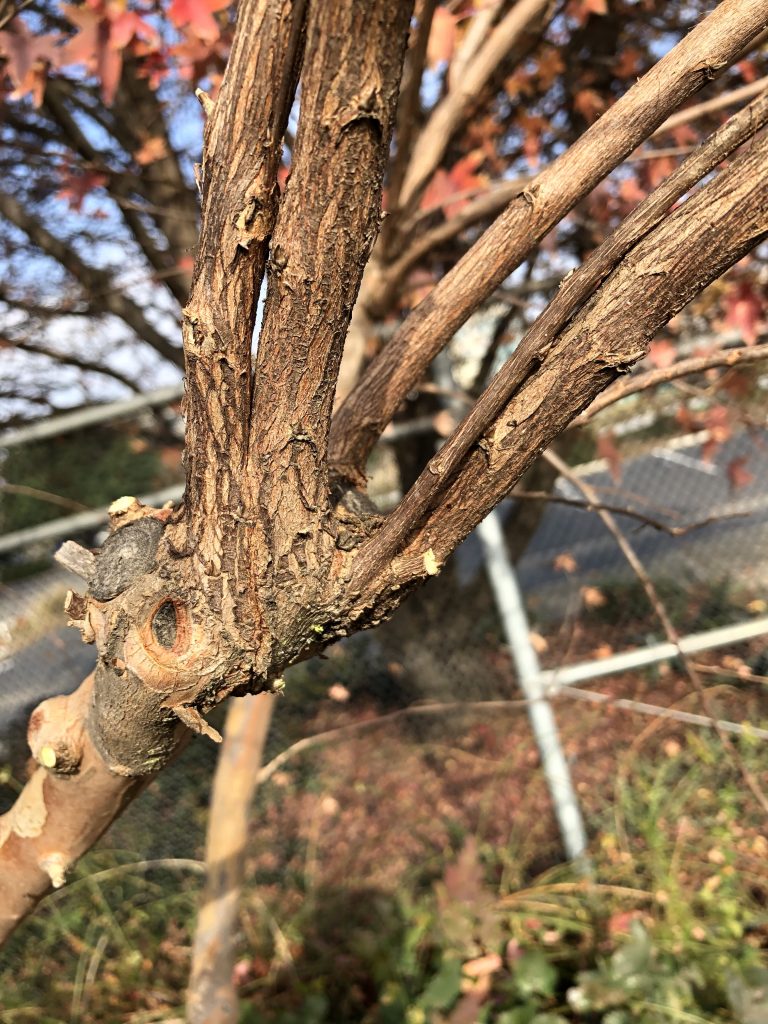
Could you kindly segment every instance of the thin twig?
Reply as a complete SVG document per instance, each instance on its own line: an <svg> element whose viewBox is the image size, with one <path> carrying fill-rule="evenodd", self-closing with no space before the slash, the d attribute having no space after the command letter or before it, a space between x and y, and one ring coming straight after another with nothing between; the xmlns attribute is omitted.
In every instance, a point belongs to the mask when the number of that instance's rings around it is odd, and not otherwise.
<svg viewBox="0 0 768 1024"><path fill-rule="evenodd" d="M630 506L611 505L603 502L582 501L544 491L533 491L515 490L509 495L512 500L546 501L595 512L604 511L633 518L646 525L675 537L682 536L716 522L749 516L747 512L739 512L714 515L683 526L672 526L662 521L649 516Z"/></svg>
<svg viewBox="0 0 768 1024"><path fill-rule="evenodd" d="M74 500L43 490L25 485L14 484L0 481L0 491L10 494L34 498L52 504L75 511L82 511L87 510L88 506Z"/></svg>
<svg viewBox="0 0 768 1024"><path fill-rule="evenodd" d="M755 777L748 769L730 737L729 732L713 713L707 691L691 660L687 657L680 644L680 637L658 592L643 564L621 530L610 512L598 509L597 513L615 540L643 587L650 603L660 622L669 642L675 645L686 674L700 698L705 712L728 754L750 790L764 811L768 816L768 801ZM569 466L554 452L547 450L542 455L558 472L583 494L587 501L596 502L596 494L589 485L573 472Z"/></svg>
<svg viewBox="0 0 768 1024"><path fill-rule="evenodd" d="M267 781L286 764L302 753L357 737L410 716L518 710L528 707L533 701L521 698L512 700L500 700L434 703L412 706L359 722L355 722L301 739L283 750L259 771L256 782L260 785ZM699 715L624 698L616 698L611 695L565 685L556 687L544 697L536 699L555 700L561 696L603 704L614 705L620 709L724 731L730 733L768 740L768 730L703 715Z"/></svg>
<svg viewBox="0 0 768 1024"><path fill-rule="evenodd" d="M757 346L724 349L708 355L681 360L667 367L652 370L613 384L592 403L589 408L572 422L571 427L584 426L606 407L630 395L673 381L677 378L723 366L729 368L768 359L768 343Z"/></svg>
<svg viewBox="0 0 768 1024"><path fill-rule="evenodd" d="M704 102L686 108L670 116L649 138L654 138L659 135L666 133L681 125L686 124L700 117L752 98L768 87L768 75L753 82Z"/></svg>

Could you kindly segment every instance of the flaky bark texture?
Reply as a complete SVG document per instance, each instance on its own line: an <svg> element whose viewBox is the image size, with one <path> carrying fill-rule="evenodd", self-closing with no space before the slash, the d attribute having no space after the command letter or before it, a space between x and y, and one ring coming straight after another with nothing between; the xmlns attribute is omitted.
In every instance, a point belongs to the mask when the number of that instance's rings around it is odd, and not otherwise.
<svg viewBox="0 0 768 1024"><path fill-rule="evenodd" d="M550 228L700 85L732 62L768 22L768 0L726 0L521 194L404 324L330 423L344 339L379 224L381 191L412 8L406 0L242 0L231 62L218 100L201 99L208 111L202 177L202 232L183 328L186 361L187 491L180 509L153 510L124 498L111 509L112 534L95 558L66 556L86 577L87 595L69 595L67 611L99 654L97 671L71 699L45 705L32 717L31 746L40 766L12 811L0 821L0 937L9 933L172 754L189 729L219 739L203 716L228 695L278 689L282 670L351 631L376 625L423 579L438 572L448 555L566 425L644 353L654 332L701 289L768 234L768 142L757 134L766 111L732 127L649 199L568 283L481 399L389 517L378 516L364 493L364 459L404 396L454 331ZM281 198L276 183L279 147L299 75L301 103L292 174ZM668 208L745 139L743 154L669 215ZM268 282L264 321L253 369L252 348L257 298L265 271ZM512 50L525 34L513 20L498 22ZM404 166L398 179L417 195L421 173ZM538 27L549 5L522 3ZM374 265L364 288L377 289Z"/></svg>

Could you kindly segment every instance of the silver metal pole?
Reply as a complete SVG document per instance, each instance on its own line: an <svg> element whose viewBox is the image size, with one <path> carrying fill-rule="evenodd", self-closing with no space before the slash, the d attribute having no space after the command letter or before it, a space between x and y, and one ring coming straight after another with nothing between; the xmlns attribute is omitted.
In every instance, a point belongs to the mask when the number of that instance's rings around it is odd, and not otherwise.
<svg viewBox="0 0 768 1024"><path fill-rule="evenodd" d="M521 688L529 703L528 712L567 856L571 859L585 861L587 842L585 826L568 764L561 745L557 724L543 684L538 657L530 639L530 627L513 565L509 558L498 513L493 510L478 527L476 531L483 548L486 569L501 619L505 637L515 664Z"/></svg>
<svg viewBox="0 0 768 1024"><path fill-rule="evenodd" d="M4 535L0 536L0 554L10 552L29 544L57 539L80 532L97 528L109 519L105 508L85 511ZM162 506L168 501L178 501L181 497L184 489L183 485L175 485L141 497L142 503L156 507Z"/></svg>
<svg viewBox="0 0 768 1024"><path fill-rule="evenodd" d="M183 394L183 383L171 386L135 396L128 399L97 405L44 419L0 433L0 448L8 448L22 444L59 435L99 423L132 415L145 409L169 404L181 398Z"/></svg>

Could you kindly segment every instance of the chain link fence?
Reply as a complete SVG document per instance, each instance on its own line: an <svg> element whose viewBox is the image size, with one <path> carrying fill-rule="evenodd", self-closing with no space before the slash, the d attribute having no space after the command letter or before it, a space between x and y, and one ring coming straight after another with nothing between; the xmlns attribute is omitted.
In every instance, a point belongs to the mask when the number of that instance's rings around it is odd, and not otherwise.
<svg viewBox="0 0 768 1024"><path fill-rule="evenodd" d="M274 772L257 797L249 871L258 884L260 905L245 901L250 940L280 945L280 923L269 914L297 915L308 886L322 891L330 934L316 942L340 942L338 914L351 913L351 893L390 894L406 876L430 880L448 849L459 849L462 835L481 835L486 847L502 852L506 882L513 887L562 859L561 839L538 748L525 717L532 701L524 697L497 599L488 582L488 555L473 535L443 571L378 630L351 638L287 674L287 696L278 699L265 755L267 762L309 736L322 738ZM572 480L558 477L549 500L509 500L499 511L509 551L518 551L514 572L524 599L527 636L554 712L561 749L592 839L599 809L612 798L618 758L667 710L674 724L707 716L686 678L644 587L595 511L582 508L584 495ZM732 437L711 454L700 437L646 445L615 466L603 461L574 467L575 479L586 482L615 513L620 528L640 558L669 616L707 682L717 683L716 713L742 731L762 735L767 709L768 435L755 430ZM24 727L30 711L44 697L73 690L95 663L95 654L63 620L63 594L78 583L51 560L57 542L49 536L4 552L0 590L0 809L9 807L28 769ZM208 788L218 748L197 738L117 823L88 861L88 870L118 871L120 889L107 900L145 905L172 891L180 899L177 927L190 928L201 877ZM19 933L7 954L17 966L49 934L36 922ZM164 1020L162 999L155 1017L88 1017L81 1002L71 1020ZM55 920L63 903L57 894L39 920ZM80 538L94 542L100 525L91 522ZM224 712L219 708L212 721L221 730ZM392 490L391 471L381 489ZM734 482L733 462L743 469Z"/></svg>

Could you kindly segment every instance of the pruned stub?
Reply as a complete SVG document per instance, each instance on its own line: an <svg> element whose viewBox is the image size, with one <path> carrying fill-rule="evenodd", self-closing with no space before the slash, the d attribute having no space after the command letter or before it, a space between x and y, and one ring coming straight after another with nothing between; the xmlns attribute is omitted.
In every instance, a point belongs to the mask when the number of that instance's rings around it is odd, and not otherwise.
<svg viewBox="0 0 768 1024"><path fill-rule="evenodd" d="M67 603L71 624L79 627L86 642L94 642L99 652L87 722L89 736L110 769L121 775L146 775L162 766L176 745L179 723L217 740L221 739L200 714L220 699L221 680L228 679L227 690L241 669L242 657L225 630L220 617L211 613L193 576L193 559L175 556L164 536L168 513L134 504L128 522L112 520L114 529L88 568L88 595L69 595Z"/></svg>

